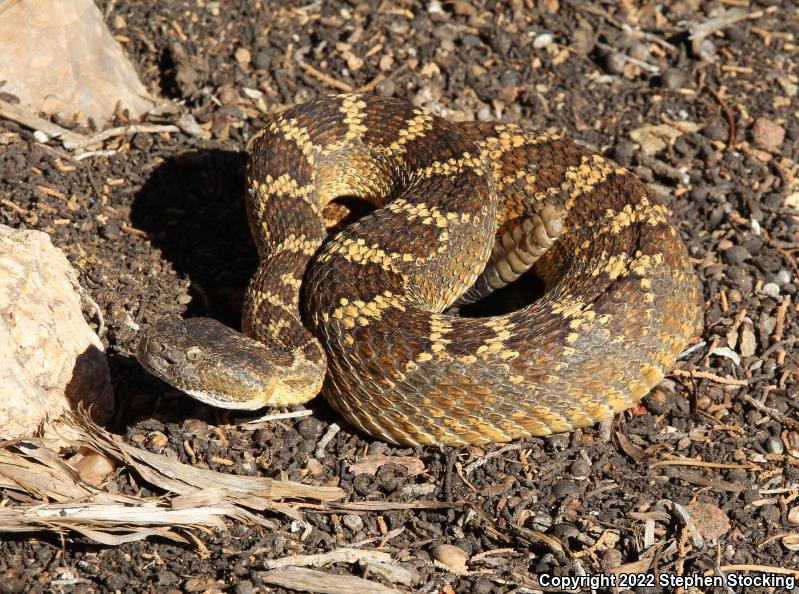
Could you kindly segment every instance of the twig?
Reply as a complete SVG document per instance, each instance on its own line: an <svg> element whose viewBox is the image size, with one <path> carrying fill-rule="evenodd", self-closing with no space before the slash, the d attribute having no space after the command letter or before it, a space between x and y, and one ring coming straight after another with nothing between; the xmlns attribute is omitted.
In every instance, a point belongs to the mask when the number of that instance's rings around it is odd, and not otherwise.
<svg viewBox="0 0 799 594"><path fill-rule="evenodd" d="M29 210L24 208L5 198L0 198L0 204L3 204L8 207L15 211L16 213L24 216L30 214Z"/></svg>
<svg viewBox="0 0 799 594"><path fill-rule="evenodd" d="M102 156L107 157L112 156L119 151L113 150L97 150L95 151L88 151L77 155L73 157L75 161L80 161L88 158Z"/></svg>
<svg viewBox="0 0 799 594"><path fill-rule="evenodd" d="M679 359L684 359L688 357L695 352L707 345L707 341L701 341L687 348L681 353L676 357Z"/></svg>
<svg viewBox="0 0 799 594"><path fill-rule="evenodd" d="M691 472L683 471L676 471L673 477L689 483L713 489L719 491L725 491L734 493L738 493L744 490L744 486L726 481L709 479Z"/></svg>
<svg viewBox="0 0 799 594"><path fill-rule="evenodd" d="M731 110L718 92L710 86L708 85L705 87L718 103L721 107L728 125L728 130L729 130L726 150L730 150L733 148L736 134L735 120Z"/></svg>
<svg viewBox="0 0 799 594"><path fill-rule="evenodd" d="M702 460L697 460L686 458L671 458L663 460L657 461L650 464L650 468L655 468L661 466L686 466L708 468L729 469L759 470L758 466L754 464L739 464L719 463L709 462Z"/></svg>
<svg viewBox="0 0 799 594"><path fill-rule="evenodd" d="M685 171L672 166L665 162L651 157L646 156L641 159L641 163L646 166L651 168L655 174L666 178L679 184L688 185L690 182L690 175Z"/></svg>
<svg viewBox="0 0 799 594"><path fill-rule="evenodd" d="M731 378L725 378L709 372L703 371L694 371L696 370L689 371L678 369L674 369L670 374L680 377L708 379L724 385L739 386L748 386L748 381L744 380L739 380Z"/></svg>
<svg viewBox="0 0 799 594"><path fill-rule="evenodd" d="M353 92L353 87L347 83L333 78L310 65L304 62L299 62L299 66L308 74L328 86L348 93Z"/></svg>
<svg viewBox="0 0 799 594"><path fill-rule="evenodd" d="M396 594L397 590L382 585L382 584L351 575L328 574L324 572L298 567L288 567L262 572L254 574L263 582L272 585L280 586L302 592L332 594Z"/></svg>
<svg viewBox="0 0 799 594"><path fill-rule="evenodd" d="M636 39L644 39L660 45L665 49L671 52L677 49L674 45L653 34L646 32L640 30L620 21L611 15L603 8L582 2L573 4L575 7L598 16L613 26L627 33L632 37Z"/></svg>
<svg viewBox="0 0 799 594"><path fill-rule="evenodd" d="M78 143L88 140L86 136L73 132L55 124L32 113L20 105L16 105L0 100L0 118L11 120L32 130L40 130L52 138L60 138L66 147L67 142L74 143Z"/></svg>
<svg viewBox="0 0 799 594"><path fill-rule="evenodd" d="M325 456L325 449L332 440L335 435L339 432L340 428L335 422L328 427L326 432L319 441L314 454L317 459L324 458Z"/></svg>
<svg viewBox="0 0 799 594"><path fill-rule="evenodd" d="M144 231L130 226L126 224L120 224L120 228L122 231L141 238L147 238L148 234Z"/></svg>
<svg viewBox="0 0 799 594"><path fill-rule="evenodd" d="M382 81L386 79L386 76L380 73L370 81L364 85L354 90L354 92L359 93L371 93Z"/></svg>
<svg viewBox="0 0 799 594"><path fill-rule="evenodd" d="M503 555L507 553L517 554L516 549L512 548L498 548L496 549L490 549L474 555L469 561L471 563L481 560L486 557L496 555Z"/></svg>
<svg viewBox="0 0 799 594"><path fill-rule="evenodd" d="M769 347L763 354L761 358L764 360L768 358L772 354L776 351L782 348L793 346L797 342L799 342L799 337L792 337L784 340L780 340L774 344Z"/></svg>
<svg viewBox="0 0 799 594"><path fill-rule="evenodd" d="M483 456L472 462L464 468L464 472L467 474L482 466L490 459L501 455L507 452L521 450L524 446L524 444L510 444L493 451L487 453Z"/></svg>
<svg viewBox="0 0 799 594"><path fill-rule="evenodd" d="M114 137L139 133L170 133L181 132L179 127L172 125L148 124L139 124L112 128L105 130L86 139L81 140L77 142L65 140L63 144L68 149L78 149L97 144Z"/></svg>
<svg viewBox="0 0 799 594"><path fill-rule="evenodd" d="M81 285L78 292L82 298L83 298L91 305L98 322L97 336L102 338L105 332L105 321L100 307L97 303Z"/></svg>
<svg viewBox="0 0 799 594"><path fill-rule="evenodd" d="M750 564L737 564L735 565L729 565L721 566L720 569L725 572L730 572L753 571L767 573L774 573L786 575L793 575L799 578L799 570L797 570L776 566L770 566Z"/></svg>
<svg viewBox="0 0 799 594"><path fill-rule="evenodd" d="M241 422L236 421L237 425L242 425L249 426L256 425L265 424L270 421L294 418L297 418L309 416L313 414L313 410L298 410L298 411L268 414L252 420Z"/></svg>
<svg viewBox="0 0 799 594"><path fill-rule="evenodd" d="M304 567L308 566L319 567L336 563L357 563L361 561L372 563L389 563L393 560L388 553L378 551L350 548L340 548L325 553L317 554L295 555L264 561L264 569L275 569L283 567Z"/></svg>
<svg viewBox="0 0 799 594"><path fill-rule="evenodd" d="M745 9L739 8L732 8L717 16L708 19L691 27L689 38L692 43L692 51L699 56L702 42L709 36L716 32L740 21L745 20L750 16Z"/></svg>
<svg viewBox="0 0 799 594"><path fill-rule="evenodd" d="M606 51L616 53L623 62L630 63L639 67L652 74L659 74L661 69L657 66L632 57L620 52L615 48L605 43L597 42L597 47Z"/></svg>
<svg viewBox="0 0 799 594"><path fill-rule="evenodd" d="M781 413L775 409L767 406L765 404L746 394L740 394L741 399L751 405L759 411L778 421L791 427L796 430L799 429L799 422Z"/></svg>

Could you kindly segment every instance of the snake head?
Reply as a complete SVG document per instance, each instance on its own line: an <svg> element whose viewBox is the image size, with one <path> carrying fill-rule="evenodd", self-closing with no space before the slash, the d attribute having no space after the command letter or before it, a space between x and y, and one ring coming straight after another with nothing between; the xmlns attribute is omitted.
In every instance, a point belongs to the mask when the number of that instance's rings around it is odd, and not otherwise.
<svg viewBox="0 0 799 594"><path fill-rule="evenodd" d="M228 409L254 410L269 405L283 405L275 398L276 376L274 359L280 357L280 353L261 343L248 338L215 320L207 318L168 318L159 321L143 332L138 344L136 356L142 366L152 374L204 403Z"/></svg>

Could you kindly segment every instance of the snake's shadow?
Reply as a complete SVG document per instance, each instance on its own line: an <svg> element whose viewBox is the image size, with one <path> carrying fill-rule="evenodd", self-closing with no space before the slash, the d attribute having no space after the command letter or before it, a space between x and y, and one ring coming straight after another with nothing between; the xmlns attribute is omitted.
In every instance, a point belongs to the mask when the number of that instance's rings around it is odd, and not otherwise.
<svg viewBox="0 0 799 594"><path fill-rule="evenodd" d="M146 232L152 243L172 265L178 274L191 280L190 293L193 297L184 315L213 317L235 328L239 327L241 298L249 277L257 266L257 256L248 228L244 206L245 154L237 152L212 149L185 152L168 159L156 168L134 199L131 211L131 221L135 227Z"/></svg>

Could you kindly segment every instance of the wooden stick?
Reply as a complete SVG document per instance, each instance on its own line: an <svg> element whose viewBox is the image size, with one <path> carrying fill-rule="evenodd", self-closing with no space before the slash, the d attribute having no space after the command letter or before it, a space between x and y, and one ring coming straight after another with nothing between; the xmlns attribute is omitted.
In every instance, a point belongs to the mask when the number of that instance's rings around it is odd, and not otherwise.
<svg viewBox="0 0 799 594"><path fill-rule="evenodd" d="M68 130L36 115L23 106L12 104L0 99L0 118L13 121L34 131L39 130L43 132L52 138L59 138L66 144L67 142L79 144L88 140L88 137Z"/></svg>
<svg viewBox="0 0 799 594"><path fill-rule="evenodd" d="M347 83L333 78L325 73L320 71L311 65L304 62L299 62L300 67L308 74L328 86L348 93L353 92L353 87Z"/></svg>

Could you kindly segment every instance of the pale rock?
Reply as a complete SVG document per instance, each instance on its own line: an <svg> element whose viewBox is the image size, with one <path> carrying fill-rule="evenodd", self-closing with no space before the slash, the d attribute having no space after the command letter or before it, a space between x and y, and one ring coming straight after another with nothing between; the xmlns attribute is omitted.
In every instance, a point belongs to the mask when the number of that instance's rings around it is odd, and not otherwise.
<svg viewBox="0 0 799 594"><path fill-rule="evenodd" d="M464 550L456 546L448 544L440 544L432 548L431 555L433 559L441 563L457 575L466 575L468 572L467 563L469 556Z"/></svg>
<svg viewBox="0 0 799 594"><path fill-rule="evenodd" d="M755 122L752 131L752 136L754 144L758 147L765 150L773 150L779 148L782 144L784 140L786 132L784 128L768 119L760 117Z"/></svg>
<svg viewBox="0 0 799 594"><path fill-rule="evenodd" d="M713 503L698 501L693 501L685 506L685 509L690 515L691 520L688 528L694 528L704 540L708 542L714 542L727 533L731 528L730 520L723 510Z"/></svg>
<svg viewBox="0 0 799 594"><path fill-rule="evenodd" d="M750 326L745 325L741 332L739 351L743 357L752 357L755 353L757 344L755 335Z"/></svg>
<svg viewBox="0 0 799 594"><path fill-rule="evenodd" d="M58 417L64 410L75 410L80 401L86 409L91 405L94 419L102 423L109 419L113 409L113 397L108 367L100 340L83 318L77 276L62 252L53 246L48 235L38 231L23 231L0 225L0 354L0 439L30 436L43 424Z"/></svg>
<svg viewBox="0 0 799 594"><path fill-rule="evenodd" d="M36 111L84 120L91 116L99 125L112 118L117 103L129 110L132 117L137 118L152 108L154 104L119 44L111 35L100 11L92 0L0 0L0 81L4 81L3 91L19 98L21 102Z"/></svg>

